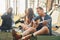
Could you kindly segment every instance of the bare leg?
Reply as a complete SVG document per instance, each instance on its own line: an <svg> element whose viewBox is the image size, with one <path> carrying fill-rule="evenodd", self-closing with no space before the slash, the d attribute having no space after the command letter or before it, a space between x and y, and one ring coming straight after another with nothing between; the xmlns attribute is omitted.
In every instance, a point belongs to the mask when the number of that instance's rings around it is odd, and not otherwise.
<svg viewBox="0 0 60 40"><path fill-rule="evenodd" d="M31 34L28 35L21 38L24 40L26 40L31 39L29 38L33 35Z"/></svg>
<svg viewBox="0 0 60 40"><path fill-rule="evenodd" d="M21 23L21 28L22 26L23 30L27 30L29 28L28 25Z"/></svg>
<svg viewBox="0 0 60 40"><path fill-rule="evenodd" d="M30 28L25 31L24 31L22 35L25 36L33 32L36 32L36 29L32 27L30 27Z"/></svg>
<svg viewBox="0 0 60 40"><path fill-rule="evenodd" d="M49 32L49 30L47 26L44 26L43 28L38 31L34 33L33 32L34 36L44 34L48 34Z"/></svg>
<svg viewBox="0 0 60 40"><path fill-rule="evenodd" d="M49 31L48 27L44 26L43 28L38 31L32 34L35 35L33 36L44 34L48 34L49 32ZM28 39L29 39L32 35L30 34L21 39L25 39L23 38Z"/></svg>

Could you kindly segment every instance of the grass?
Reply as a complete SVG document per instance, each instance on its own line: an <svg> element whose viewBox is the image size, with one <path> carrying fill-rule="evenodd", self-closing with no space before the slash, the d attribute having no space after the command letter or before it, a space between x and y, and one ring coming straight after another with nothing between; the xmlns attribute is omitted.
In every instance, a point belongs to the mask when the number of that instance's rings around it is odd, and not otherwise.
<svg viewBox="0 0 60 40"><path fill-rule="evenodd" d="M0 32L0 40L12 40L12 36L10 32Z"/></svg>
<svg viewBox="0 0 60 40"><path fill-rule="evenodd" d="M60 36L39 36L38 35L37 40L41 40L39 39L44 40L60 40Z"/></svg>
<svg viewBox="0 0 60 40"><path fill-rule="evenodd" d="M13 40L13 38L10 32L0 32L0 40ZM37 40L60 40L60 36L37 36ZM35 40L34 38L33 40Z"/></svg>

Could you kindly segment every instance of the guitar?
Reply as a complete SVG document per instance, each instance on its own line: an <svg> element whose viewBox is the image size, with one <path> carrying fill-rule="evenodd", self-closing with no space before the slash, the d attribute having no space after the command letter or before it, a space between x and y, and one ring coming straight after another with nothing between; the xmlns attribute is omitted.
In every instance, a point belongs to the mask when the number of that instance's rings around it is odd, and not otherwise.
<svg viewBox="0 0 60 40"><path fill-rule="evenodd" d="M49 20L39 21L39 19L36 23L33 19L32 27L37 28L39 24L44 23L46 21L48 23L50 23L51 19L47 19Z"/></svg>

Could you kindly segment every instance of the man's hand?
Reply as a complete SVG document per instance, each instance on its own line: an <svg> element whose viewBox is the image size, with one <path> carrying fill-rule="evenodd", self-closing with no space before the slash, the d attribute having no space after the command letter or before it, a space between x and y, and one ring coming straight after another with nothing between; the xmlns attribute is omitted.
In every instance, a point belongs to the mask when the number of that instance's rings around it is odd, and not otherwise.
<svg viewBox="0 0 60 40"><path fill-rule="evenodd" d="M38 25L36 21L33 20L33 26L31 27L37 28Z"/></svg>
<svg viewBox="0 0 60 40"><path fill-rule="evenodd" d="M47 25L48 21L47 23L47 20L44 20L43 25Z"/></svg>

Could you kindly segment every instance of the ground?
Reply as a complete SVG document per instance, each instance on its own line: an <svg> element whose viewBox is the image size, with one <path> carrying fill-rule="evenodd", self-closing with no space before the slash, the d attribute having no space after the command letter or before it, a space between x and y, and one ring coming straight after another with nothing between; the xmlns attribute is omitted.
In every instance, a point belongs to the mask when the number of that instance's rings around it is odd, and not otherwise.
<svg viewBox="0 0 60 40"><path fill-rule="evenodd" d="M13 40L13 38L10 32L0 32L0 40ZM41 35L37 36L37 40L60 40L60 36L39 36ZM36 38L32 39L35 40L35 39Z"/></svg>
<svg viewBox="0 0 60 40"><path fill-rule="evenodd" d="M9 32L0 32L0 40L12 40L13 39L11 33Z"/></svg>

